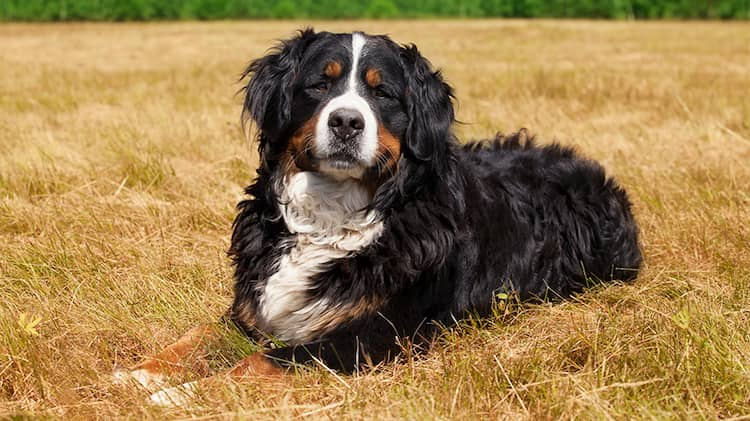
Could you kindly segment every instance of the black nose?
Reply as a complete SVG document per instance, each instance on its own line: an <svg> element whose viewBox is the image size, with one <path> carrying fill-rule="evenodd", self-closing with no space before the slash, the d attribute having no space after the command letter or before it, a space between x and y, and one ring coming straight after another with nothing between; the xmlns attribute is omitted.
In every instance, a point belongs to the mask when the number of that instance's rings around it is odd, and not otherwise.
<svg viewBox="0 0 750 421"><path fill-rule="evenodd" d="M354 109L343 108L334 111L329 115L328 125L332 132L339 138L343 140L347 140L352 139L361 133L364 128L364 120L362 114Z"/></svg>

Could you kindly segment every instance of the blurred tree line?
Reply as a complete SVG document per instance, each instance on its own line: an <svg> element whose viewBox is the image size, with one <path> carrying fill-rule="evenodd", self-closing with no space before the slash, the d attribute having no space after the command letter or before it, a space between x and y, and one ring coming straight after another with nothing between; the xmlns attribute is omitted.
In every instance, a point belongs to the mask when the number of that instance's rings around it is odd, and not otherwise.
<svg viewBox="0 0 750 421"><path fill-rule="evenodd" d="M178 20L306 18L336 19L351 18L403 18L448 17L597 18L608 19L750 19L750 0L368 0L362 1L340 0L69 0L0 0L0 21L62 21L85 20L107 21Z"/></svg>

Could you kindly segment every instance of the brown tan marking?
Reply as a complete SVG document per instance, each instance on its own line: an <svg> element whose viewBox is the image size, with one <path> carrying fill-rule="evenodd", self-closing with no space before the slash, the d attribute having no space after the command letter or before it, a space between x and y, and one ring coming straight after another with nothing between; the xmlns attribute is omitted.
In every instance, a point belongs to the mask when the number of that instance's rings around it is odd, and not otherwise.
<svg viewBox="0 0 750 421"><path fill-rule="evenodd" d="M362 297L355 303L342 306L337 306L322 314L311 328L308 340L331 331L339 326L362 317L375 314L381 308L383 301L378 297Z"/></svg>
<svg viewBox="0 0 750 421"><path fill-rule="evenodd" d="M401 141L397 138L381 124L378 128L378 138L379 142L378 147L378 154L387 155L387 159L381 169L381 173L388 173L385 175L389 175L395 173L398 161L401 155Z"/></svg>
<svg viewBox="0 0 750 421"><path fill-rule="evenodd" d="M377 172L369 172L366 177L360 180L360 184L373 196L379 187L392 176L395 175L398 169L398 164L401 154L401 145L400 140L379 123L378 130Z"/></svg>
<svg viewBox="0 0 750 421"><path fill-rule="evenodd" d="M243 359L227 373L228 376L237 380L260 376L278 376L284 374L286 370L275 364L267 357L262 353L255 353Z"/></svg>
<svg viewBox="0 0 750 421"><path fill-rule="evenodd" d="M304 125L294 132L289 142L286 155L281 159L285 174L290 175L300 171L314 170L314 162L311 161L308 151L312 146L312 142L314 138L315 129L319 116L314 114Z"/></svg>
<svg viewBox="0 0 750 421"><path fill-rule="evenodd" d="M372 88L379 86L382 81L380 71L374 68L369 68L366 72L366 81L368 85Z"/></svg>
<svg viewBox="0 0 750 421"><path fill-rule="evenodd" d="M152 376L171 376L190 372L204 376L209 374L210 370L207 358L211 346L219 337L217 326L210 324L196 327L190 330L173 343L154 356L148 358L134 367L130 371L142 370Z"/></svg>
<svg viewBox="0 0 750 421"><path fill-rule="evenodd" d="M342 72L342 66L340 62L336 61L331 61L325 66L324 73L327 77L335 79L340 77Z"/></svg>
<svg viewBox="0 0 750 421"><path fill-rule="evenodd" d="M238 322L246 327L251 327L255 326L256 322L256 309L252 302L249 299L246 303L245 301L242 306L237 307L233 306L231 311L231 319Z"/></svg>

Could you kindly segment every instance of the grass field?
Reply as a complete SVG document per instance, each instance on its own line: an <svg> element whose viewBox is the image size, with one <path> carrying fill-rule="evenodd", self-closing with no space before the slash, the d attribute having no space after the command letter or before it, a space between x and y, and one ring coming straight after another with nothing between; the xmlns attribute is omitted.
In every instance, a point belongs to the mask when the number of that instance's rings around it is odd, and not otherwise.
<svg viewBox="0 0 750 421"><path fill-rule="evenodd" d="M546 142L557 139L600 161L630 191L641 227L647 263L637 283L592 291L569 303L502 308L495 319L451 331L427 358L383 367L370 374L344 378L318 369L296 375L281 383L228 385L205 396L193 409L158 409L144 405L145 392L135 387L110 386L112 368L131 365L195 325L217 319L231 299L231 269L225 256L236 202L253 176L254 146L242 136L237 78L244 65L301 24L285 22L126 24L0 25L0 418L23 414L43 417L159 419L164 417L388 419L581 418L587 419L668 418L730 418L750 415L750 23L626 23L545 21L317 22L318 29L387 32L401 42L415 42L457 89L460 137L467 140L526 127ZM227 345L227 352L243 352L240 345Z"/></svg>

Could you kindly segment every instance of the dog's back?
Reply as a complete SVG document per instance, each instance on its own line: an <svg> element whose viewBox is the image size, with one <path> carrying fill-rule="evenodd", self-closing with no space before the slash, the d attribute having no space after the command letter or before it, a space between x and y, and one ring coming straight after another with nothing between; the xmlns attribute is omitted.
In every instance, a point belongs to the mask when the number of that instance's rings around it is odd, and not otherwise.
<svg viewBox="0 0 750 421"><path fill-rule="evenodd" d="M459 150L458 155L467 176L467 205L477 242L482 250L482 270L488 289L509 294L515 293L522 299L553 299L564 298L581 291L587 286L612 280L631 280L635 278L642 259L638 239L638 231L626 193L604 171L596 162L581 158L571 149L557 145L537 146L523 131L507 137L498 136L495 140L469 144Z"/></svg>

